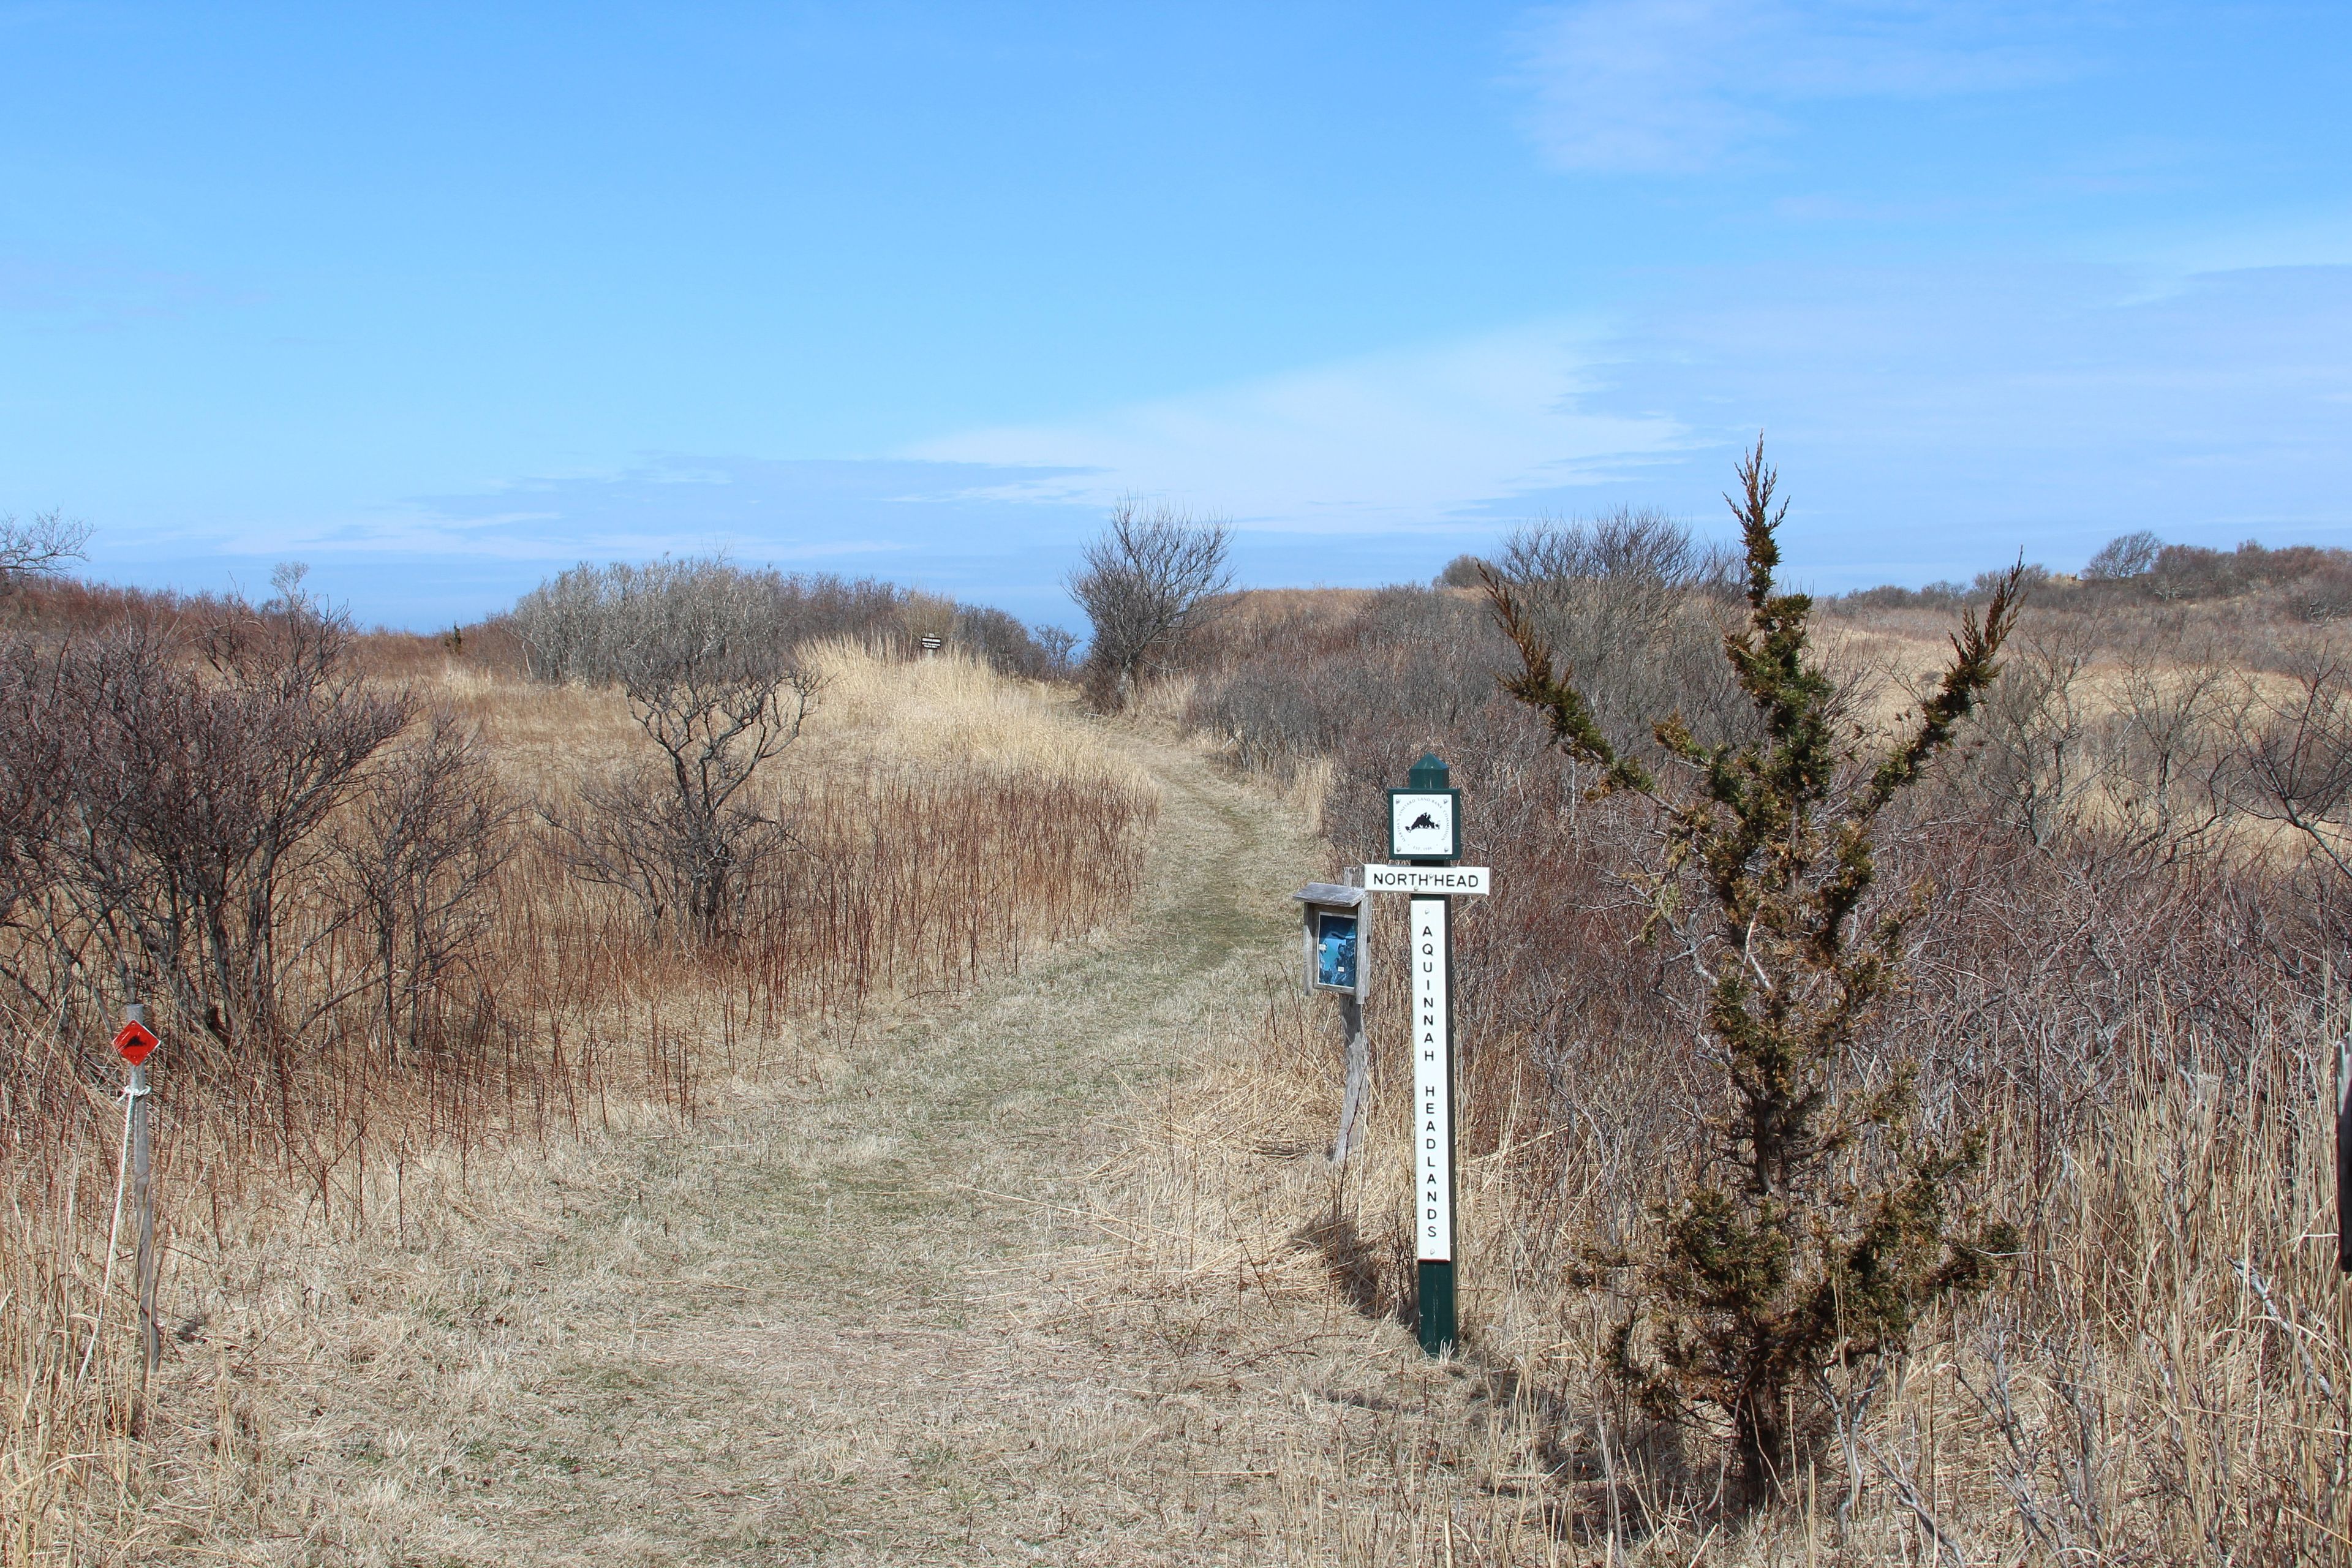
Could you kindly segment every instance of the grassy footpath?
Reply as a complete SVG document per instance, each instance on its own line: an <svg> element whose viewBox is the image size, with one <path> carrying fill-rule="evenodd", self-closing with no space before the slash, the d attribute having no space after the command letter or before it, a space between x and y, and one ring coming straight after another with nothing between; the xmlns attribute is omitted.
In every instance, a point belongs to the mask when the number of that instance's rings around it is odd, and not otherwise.
<svg viewBox="0 0 2352 1568"><path fill-rule="evenodd" d="M1097 1215L1119 1225L1118 1175L1138 1168L1139 1105L1181 1101L1189 1071L1260 1016L1296 953L1292 890L1314 870L1314 842L1283 806L1220 778L1194 753L1138 740L1129 743L1167 792L1143 900L1131 920L853 1052L822 1096L756 1087L685 1131L646 1132L550 1165L551 1209L514 1217L465 1279L415 1277L410 1319L382 1353L412 1374L317 1378L312 1419L272 1437L296 1509L278 1560L436 1563L1265 1562L1300 1547L1324 1558L1348 1532L1311 1524L1360 1448L1369 1487L1410 1489L1436 1455L1413 1401L1459 1402L1467 1379L1418 1367L1402 1330L1356 1315L1328 1288L1255 1292L1231 1278L1178 1292L1136 1289Z"/></svg>

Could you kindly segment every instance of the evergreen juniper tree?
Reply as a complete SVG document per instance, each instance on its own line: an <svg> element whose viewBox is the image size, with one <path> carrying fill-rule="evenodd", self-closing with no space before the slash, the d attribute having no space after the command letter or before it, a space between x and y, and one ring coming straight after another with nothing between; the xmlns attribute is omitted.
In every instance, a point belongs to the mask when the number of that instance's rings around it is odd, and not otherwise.
<svg viewBox="0 0 2352 1568"><path fill-rule="evenodd" d="M1612 1340L1613 1366L1654 1414L1714 1425L1729 1442L1741 1502L1761 1502L1790 1475L1819 1418L1832 1370L1899 1353L1918 1316L1932 1304L1984 1289L2016 1234L1959 1196L1983 1158L1981 1129L1926 1127L1908 1066L1867 1075L1859 1063L1901 970L1904 931L1921 899L1877 891L1873 839L1886 808L1918 778L1998 675L1997 655L2016 621L2019 573L2000 579L1981 616L1965 615L1938 681L1891 742L1876 747L1838 715L1835 685L1811 647L1810 597L1780 590L1777 532L1785 511L1760 440L1739 465L1740 495L1727 498L1744 535L1747 616L1723 640L1732 678L1756 711L1753 737L1738 744L1702 744L1678 713L1654 726L1665 762L1657 770L1612 745L1507 576L1486 574L1492 608L1521 658L1504 688L1545 715L1560 749L1600 771L1599 793L1637 795L1655 816L1664 853L1647 873L1652 932L1671 927L1689 940L1704 988L1703 1032L1723 1090L1689 1177L1646 1244L1592 1259L1591 1276L1624 1282L1635 1305Z"/></svg>

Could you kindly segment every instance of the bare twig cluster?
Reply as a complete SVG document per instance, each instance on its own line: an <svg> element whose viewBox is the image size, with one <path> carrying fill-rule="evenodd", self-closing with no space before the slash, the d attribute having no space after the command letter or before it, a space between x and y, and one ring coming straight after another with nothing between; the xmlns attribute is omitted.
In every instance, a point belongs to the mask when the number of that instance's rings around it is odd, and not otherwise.
<svg viewBox="0 0 2352 1568"><path fill-rule="evenodd" d="M24 632L0 649L0 700L10 713L0 752L8 923L16 939L0 963L18 1005L58 1016L104 1011L130 996L164 1001L227 1051L271 1053L303 1033L368 982L343 960L346 933L365 925L379 949L436 953L421 975L409 964L410 1022L421 990L448 977L463 943L464 899L396 900L379 873L387 860L405 861L409 880L436 881L449 858L483 851L452 823L436 824L435 840L392 843L359 826L331 844L322 829L352 803L368 797L360 821L380 825L398 793L442 790L448 772L465 767L464 749L444 720L433 745L388 772L377 765L418 711L410 697L371 689L352 668L350 624L301 591L299 573L280 573L278 595L256 607L236 604L191 630L132 620L95 637L55 642Z"/></svg>
<svg viewBox="0 0 2352 1568"><path fill-rule="evenodd" d="M562 625L570 666L617 684L659 759L649 766L583 781L574 805L550 805L542 809L563 858L577 875L634 894L656 925L668 925L683 940L708 942L727 931L761 869L791 842L786 823L754 804L748 788L759 768L798 737L819 683L778 619L779 582L711 559L608 568L583 582L567 574Z"/></svg>
<svg viewBox="0 0 2352 1568"><path fill-rule="evenodd" d="M1128 705L1139 681L1168 667L1208 624L1232 584L1230 528L1219 521L1201 521L1164 505L1150 508L1130 498L1114 508L1103 534L1085 550L1082 567L1069 577L1069 590L1088 616L1092 629L1086 667L1087 689L1097 705L1111 711Z"/></svg>

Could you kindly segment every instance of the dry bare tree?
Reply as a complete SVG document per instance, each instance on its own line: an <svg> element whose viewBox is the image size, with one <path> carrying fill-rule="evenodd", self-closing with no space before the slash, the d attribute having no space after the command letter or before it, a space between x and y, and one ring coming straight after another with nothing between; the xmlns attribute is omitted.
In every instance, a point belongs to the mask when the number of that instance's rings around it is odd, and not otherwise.
<svg viewBox="0 0 2352 1568"><path fill-rule="evenodd" d="M91 531L87 524L66 519L57 510L21 520L13 514L0 515L0 592L27 578L55 574L66 561L84 559L86 546Z"/></svg>
<svg viewBox="0 0 2352 1568"><path fill-rule="evenodd" d="M603 591L583 611L601 662L623 690L638 724L661 755L647 771L584 782L578 791L578 808L542 806L561 855L583 876L639 897L655 923L671 922L682 937L700 942L720 934L762 863L790 842L785 823L761 811L747 789L760 766L796 739L820 685L814 672L797 663L797 647L777 637L771 595L764 578L706 558L607 572Z"/></svg>
<svg viewBox="0 0 2352 1568"><path fill-rule="evenodd" d="M1232 589L1231 529L1221 521L1200 521L1163 504L1148 509L1131 497L1114 507L1105 531L1084 552L1082 567L1069 577L1067 588L1089 617L1092 628L1087 664L1087 691L1099 707L1115 711L1131 700L1139 682L1166 667L1214 613L1219 599Z"/></svg>
<svg viewBox="0 0 2352 1568"><path fill-rule="evenodd" d="M2231 795L2250 816L2291 828L2320 860L2352 885L2352 669L2337 658L2320 656L2305 659L2286 691L2256 697L2238 716Z"/></svg>
<svg viewBox="0 0 2352 1568"><path fill-rule="evenodd" d="M2086 563L2080 575L2086 582L2118 581L2144 575L2154 566L2165 544L2153 531L2143 530L2111 538Z"/></svg>

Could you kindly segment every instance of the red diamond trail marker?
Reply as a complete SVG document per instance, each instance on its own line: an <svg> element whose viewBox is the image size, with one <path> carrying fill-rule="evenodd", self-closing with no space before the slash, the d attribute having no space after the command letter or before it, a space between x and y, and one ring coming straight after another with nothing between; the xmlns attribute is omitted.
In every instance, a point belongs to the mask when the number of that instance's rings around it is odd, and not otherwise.
<svg viewBox="0 0 2352 1568"><path fill-rule="evenodd" d="M114 1047L134 1067L141 1065L158 1044L157 1037L140 1023L133 1021L125 1024L113 1040Z"/></svg>

